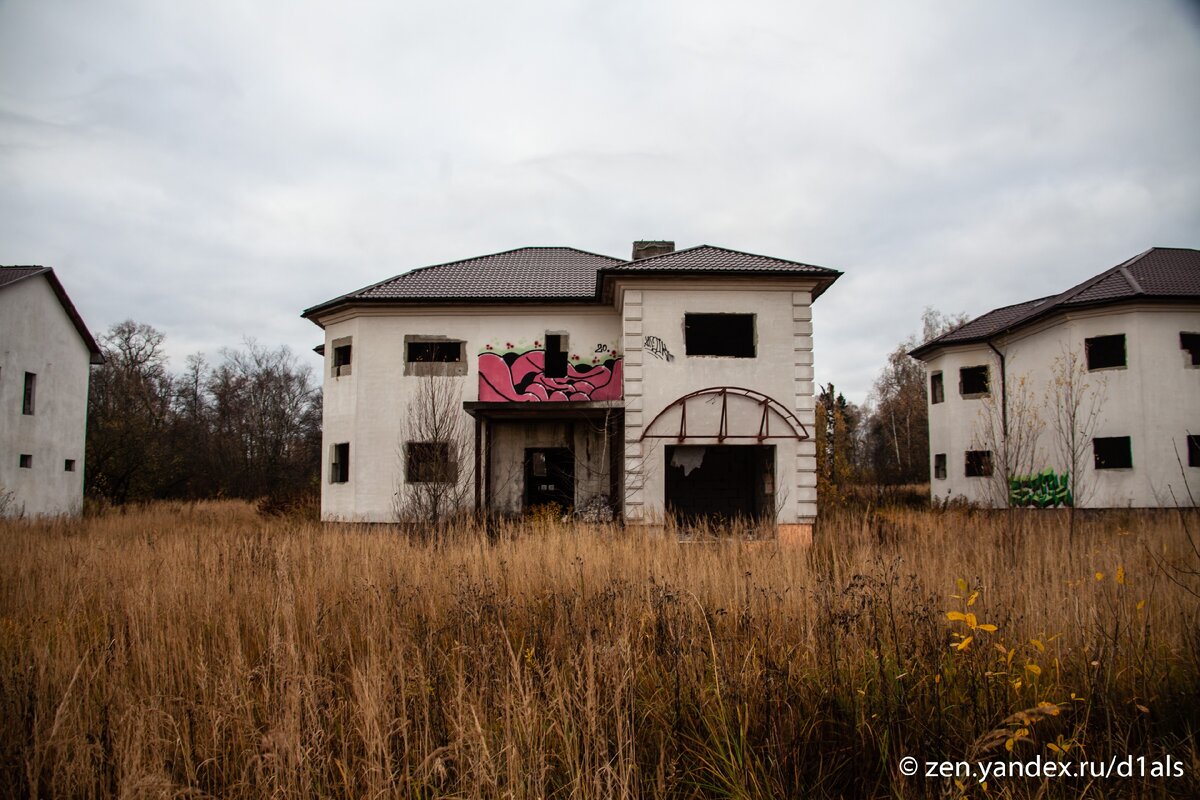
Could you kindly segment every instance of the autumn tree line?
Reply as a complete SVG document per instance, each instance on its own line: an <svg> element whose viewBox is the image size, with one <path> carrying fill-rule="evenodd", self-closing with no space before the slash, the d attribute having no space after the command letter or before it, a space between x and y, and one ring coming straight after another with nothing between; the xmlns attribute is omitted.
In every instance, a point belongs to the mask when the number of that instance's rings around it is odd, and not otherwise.
<svg viewBox="0 0 1200 800"><path fill-rule="evenodd" d="M86 452L86 494L92 502L120 504L158 499L243 498L286 504L314 495L318 486L321 434L321 394L310 367L300 363L288 347L268 348L249 340L240 348L223 349L213 363L200 353L187 358L182 372L172 373L164 350L164 335L153 327L129 320L114 325L98 338L106 363L93 369L90 382Z"/></svg>

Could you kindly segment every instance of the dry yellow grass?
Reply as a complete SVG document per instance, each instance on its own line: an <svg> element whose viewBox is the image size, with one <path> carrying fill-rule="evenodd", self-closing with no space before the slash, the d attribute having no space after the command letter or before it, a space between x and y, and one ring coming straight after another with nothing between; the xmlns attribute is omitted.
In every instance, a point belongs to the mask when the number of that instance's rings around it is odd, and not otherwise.
<svg viewBox="0 0 1200 800"><path fill-rule="evenodd" d="M0 783L11 796L108 797L619 797L958 796L952 781L900 776L898 758L955 759L992 752L1024 758L1172 757L1186 762L1184 778L1094 781L1014 779L989 783L990 796L1194 796L1200 791L1196 729L1200 711L1200 587L1181 515L1117 513L1083 519L1071 548L1061 515L915 511L849 512L819 525L816 546L804 551L732 540L679 544L668 536L544 524L503 529L492 542L471 530L426 543L381 527L320 525L259 517L245 504L160 505L68 522L0 523Z"/></svg>

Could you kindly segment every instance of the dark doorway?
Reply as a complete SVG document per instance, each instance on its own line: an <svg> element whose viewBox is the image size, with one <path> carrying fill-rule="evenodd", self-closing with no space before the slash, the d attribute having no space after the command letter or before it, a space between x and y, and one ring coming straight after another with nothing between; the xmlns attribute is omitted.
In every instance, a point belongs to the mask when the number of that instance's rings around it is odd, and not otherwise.
<svg viewBox="0 0 1200 800"><path fill-rule="evenodd" d="M775 510L774 469L775 447L768 445L719 445L715 446L666 446L665 499L668 511L684 521L701 519L720 520L746 519L757 520L772 518Z"/></svg>
<svg viewBox="0 0 1200 800"><path fill-rule="evenodd" d="M527 511L534 507L553 503L561 507L564 511L571 508L574 502L574 455L569 448L527 448L525 452L525 507Z"/></svg>

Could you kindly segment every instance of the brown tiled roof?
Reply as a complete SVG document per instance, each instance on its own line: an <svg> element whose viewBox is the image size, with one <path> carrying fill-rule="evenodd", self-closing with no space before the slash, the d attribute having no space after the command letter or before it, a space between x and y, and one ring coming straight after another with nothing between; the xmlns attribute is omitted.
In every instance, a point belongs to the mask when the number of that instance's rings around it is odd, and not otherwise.
<svg viewBox="0 0 1200 800"><path fill-rule="evenodd" d="M105 360L102 352L54 272L52 268L39 266L0 266L0 289L37 275L44 275L65 311L91 354L90 363L95 364L103 364Z"/></svg>
<svg viewBox="0 0 1200 800"><path fill-rule="evenodd" d="M922 358L940 347L948 345L982 342L1056 313L1075 308L1139 301L1200 300L1200 250L1180 248L1152 248L1059 294L996 309L969 322L910 351L911 357Z"/></svg>
<svg viewBox="0 0 1200 800"><path fill-rule="evenodd" d="M307 309L302 315L308 317L344 304L366 302L452 302L456 303L503 302L599 302L605 277L618 275L671 274L802 274L824 278L814 295L818 294L841 274L837 270L705 245L630 262L569 247L529 247L416 269Z"/></svg>

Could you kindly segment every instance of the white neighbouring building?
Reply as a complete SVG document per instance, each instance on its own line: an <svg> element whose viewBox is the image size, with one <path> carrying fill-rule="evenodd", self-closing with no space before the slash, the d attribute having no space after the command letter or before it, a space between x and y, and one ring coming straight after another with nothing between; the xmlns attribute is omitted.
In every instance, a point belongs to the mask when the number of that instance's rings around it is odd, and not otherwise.
<svg viewBox="0 0 1200 800"><path fill-rule="evenodd" d="M0 267L0 496L4 514L36 516L80 513L82 505L84 457L90 365L103 363L101 352L51 268L33 266Z"/></svg>
<svg viewBox="0 0 1200 800"><path fill-rule="evenodd" d="M324 329L324 374L322 516L325 520L391 521L403 516L404 495L438 479L465 481L467 505L478 512L514 514L551 502L563 508L606 505L629 524L658 522L671 513L684 517L747 517L778 524L782 536L810 535L817 508L811 303L841 275L837 270L705 245L676 251L672 242L636 242L632 259L613 258L566 247L530 247L417 269L310 308L303 315ZM462 463L444 464L451 449L405 423L411 407L435 379L455 389L454 409L468 434Z"/></svg>
<svg viewBox="0 0 1200 800"><path fill-rule="evenodd" d="M1200 250L1154 247L1062 293L998 308L916 348L909 354L923 361L927 373L931 484L934 500L961 498L984 505L1111 507L1167 507L1200 501ZM1061 453L1061 436L1054 431L1050 384L1072 354L1079 361L1084 413L1097 409L1075 482L1079 497L1068 496L1070 466ZM1043 425L1016 475L1000 475L996 442L1015 442L1022 431L1038 430L1034 414L1019 412L1019 406L1033 407ZM1004 432L999 436L986 434L989 428ZM1018 392L1033 402L1020 403ZM1087 428L1082 418L1077 431Z"/></svg>

